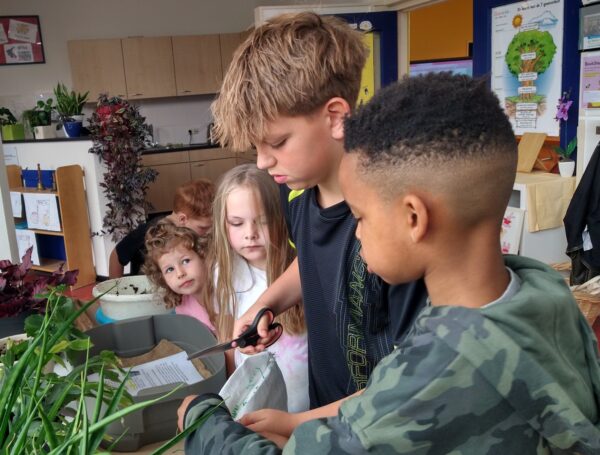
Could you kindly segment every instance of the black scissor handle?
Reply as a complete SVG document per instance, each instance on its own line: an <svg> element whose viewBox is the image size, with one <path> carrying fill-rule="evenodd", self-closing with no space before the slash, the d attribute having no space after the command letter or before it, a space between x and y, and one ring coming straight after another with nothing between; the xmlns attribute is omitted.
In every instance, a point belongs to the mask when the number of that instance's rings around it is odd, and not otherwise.
<svg viewBox="0 0 600 455"><path fill-rule="evenodd" d="M243 348L247 346L256 346L257 342L261 338L257 331L257 327L260 320L264 314L268 312L271 313L272 318L274 319L274 314L272 310L265 307L260 310L255 317L252 323L239 337L236 341L236 343L239 348ZM269 325L268 330L272 330L282 326L278 322L274 322ZM283 330L281 330L278 335L269 345L273 344L280 337Z"/></svg>

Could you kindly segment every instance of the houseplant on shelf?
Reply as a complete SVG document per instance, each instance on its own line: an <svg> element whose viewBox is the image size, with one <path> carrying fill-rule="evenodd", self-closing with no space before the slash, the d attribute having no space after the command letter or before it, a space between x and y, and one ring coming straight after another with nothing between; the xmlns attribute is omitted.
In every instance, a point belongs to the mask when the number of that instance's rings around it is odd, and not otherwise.
<svg viewBox="0 0 600 455"><path fill-rule="evenodd" d="M140 164L145 139L149 133L149 128L139 110L121 98L101 95L98 100L96 109L89 120L89 128L93 143L90 152L99 155L107 170L104 174L104 181L101 185L108 200L108 210L103 220L103 226L106 232L112 235L112 239L117 242L143 222L149 205L144 199L149 184L155 180L157 172Z"/></svg>
<svg viewBox="0 0 600 455"><path fill-rule="evenodd" d="M36 139L43 139L55 137L55 130L51 127L52 111L54 110L53 99L49 97L46 101L38 100L34 108L24 111L23 114L24 123L26 123Z"/></svg>
<svg viewBox="0 0 600 455"><path fill-rule="evenodd" d="M577 138L575 135L567 144L565 148L558 146L553 148L560 156L560 160L558 164L559 172L562 177L569 177L573 176L575 169L575 161L570 158L577 148ZM567 124L569 110L573 102L570 98L570 90L563 93L557 104L557 112L555 118L559 123L560 129L564 129L564 135L561 135L566 139L568 136L568 122Z"/></svg>
<svg viewBox="0 0 600 455"><path fill-rule="evenodd" d="M68 137L77 137L80 135L83 118L83 108L87 100L89 92L83 94L73 91L69 91L63 83L58 83L54 89L54 93L56 100L56 108L63 126L65 133Z"/></svg>
<svg viewBox="0 0 600 455"><path fill-rule="evenodd" d="M24 127L22 123L18 123L16 118L8 108L4 107L0 107L0 123L3 141L12 140L21 140L25 138Z"/></svg>

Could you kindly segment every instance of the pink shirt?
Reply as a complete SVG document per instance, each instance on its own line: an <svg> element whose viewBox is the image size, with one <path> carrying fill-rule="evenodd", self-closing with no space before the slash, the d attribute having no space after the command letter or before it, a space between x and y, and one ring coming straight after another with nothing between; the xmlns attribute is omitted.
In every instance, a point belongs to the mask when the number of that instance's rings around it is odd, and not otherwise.
<svg viewBox="0 0 600 455"><path fill-rule="evenodd" d="M213 325L210 320L207 312L204 306L197 301L196 298L191 295L183 295L181 304L175 307L176 314L185 315L193 317L197 319L204 324L214 333L216 333L215 327Z"/></svg>

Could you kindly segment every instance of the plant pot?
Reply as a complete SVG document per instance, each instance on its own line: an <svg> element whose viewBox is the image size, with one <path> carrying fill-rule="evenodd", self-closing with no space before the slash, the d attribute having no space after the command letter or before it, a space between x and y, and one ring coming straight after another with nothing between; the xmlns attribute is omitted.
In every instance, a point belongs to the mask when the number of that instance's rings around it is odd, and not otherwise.
<svg viewBox="0 0 600 455"><path fill-rule="evenodd" d="M575 161L574 161L570 159L564 159L558 162L559 172L561 176L562 177L569 177L573 176L575 168Z"/></svg>
<svg viewBox="0 0 600 455"><path fill-rule="evenodd" d="M135 275L105 281L95 286L92 291L93 297L99 297L100 303L100 307L104 316L112 320L121 320L150 315L157 315L171 313L171 309L166 308L163 299L158 295L152 292L152 286L145 275Z"/></svg>
<svg viewBox="0 0 600 455"><path fill-rule="evenodd" d="M1 130L2 132L2 138L4 141L11 140L21 140L25 139L25 132L24 125L18 123L13 125L3 125Z"/></svg>
<svg viewBox="0 0 600 455"><path fill-rule="evenodd" d="M24 333L24 325L25 319L32 313L28 312L23 312L25 313L20 313L14 316L0 318L0 338L8 337L17 334Z"/></svg>
<svg viewBox="0 0 600 455"><path fill-rule="evenodd" d="M48 126L37 126L33 128L35 139L44 139L55 138L56 136L56 131L55 127L51 125L46 125Z"/></svg>
<svg viewBox="0 0 600 455"><path fill-rule="evenodd" d="M75 137L79 137L81 133L82 123L81 121L65 121L63 124L63 129L65 133L66 136L71 138Z"/></svg>

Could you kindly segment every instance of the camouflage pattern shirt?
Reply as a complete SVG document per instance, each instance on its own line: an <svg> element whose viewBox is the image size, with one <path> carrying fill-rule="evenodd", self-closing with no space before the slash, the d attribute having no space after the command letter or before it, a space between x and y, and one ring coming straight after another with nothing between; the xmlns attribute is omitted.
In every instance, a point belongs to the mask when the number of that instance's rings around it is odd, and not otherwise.
<svg viewBox="0 0 600 455"><path fill-rule="evenodd" d="M407 340L377 365L363 394L342 404L337 417L310 421L298 427L282 453L313 454L337 453L464 454L600 454L600 369L596 339L561 277L548 267L532 259L507 256L506 263L522 281L519 291L509 299L481 309L447 306L428 307L421 312ZM186 427L201 416L207 419L186 441L186 454L265 454L281 452L274 444L233 421L217 395L198 397L187 410Z"/></svg>

